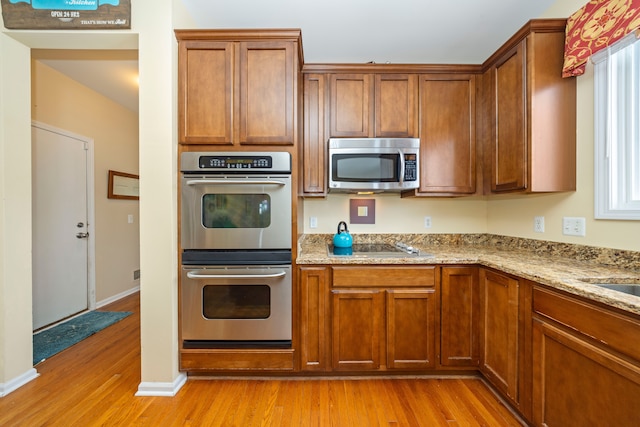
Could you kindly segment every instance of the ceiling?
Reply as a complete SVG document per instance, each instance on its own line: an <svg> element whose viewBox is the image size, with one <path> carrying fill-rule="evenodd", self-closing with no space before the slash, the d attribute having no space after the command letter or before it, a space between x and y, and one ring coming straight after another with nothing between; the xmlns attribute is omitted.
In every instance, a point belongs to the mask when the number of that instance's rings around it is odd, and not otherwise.
<svg viewBox="0 0 640 427"><path fill-rule="evenodd" d="M325 0L321 2L308 0L181 0L198 28L301 28L305 63L363 63L468 64L480 64L530 19L542 16L555 0ZM138 97L137 84L132 84L137 75L137 51L102 51L34 50L33 57L133 111L138 111Z"/></svg>
<svg viewBox="0 0 640 427"><path fill-rule="evenodd" d="M66 50L32 49L32 58L38 60L121 105L135 112L138 112L138 52L134 50Z"/></svg>

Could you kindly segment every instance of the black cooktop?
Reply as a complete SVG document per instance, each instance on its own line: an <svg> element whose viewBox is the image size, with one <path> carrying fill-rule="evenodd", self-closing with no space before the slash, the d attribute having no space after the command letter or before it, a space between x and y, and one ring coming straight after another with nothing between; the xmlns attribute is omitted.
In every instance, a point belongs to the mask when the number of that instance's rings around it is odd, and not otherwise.
<svg viewBox="0 0 640 427"><path fill-rule="evenodd" d="M343 256L366 257L402 257L419 255L417 253L413 253L391 244L381 243L370 244L366 243L362 243L360 244L353 244L351 248L343 248L335 247L331 244L328 245L328 252L330 256Z"/></svg>

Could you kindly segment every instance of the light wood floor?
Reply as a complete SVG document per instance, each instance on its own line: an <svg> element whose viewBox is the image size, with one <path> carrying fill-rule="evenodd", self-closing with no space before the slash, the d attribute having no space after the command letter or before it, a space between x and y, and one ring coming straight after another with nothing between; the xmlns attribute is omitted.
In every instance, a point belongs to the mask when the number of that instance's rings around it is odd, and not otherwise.
<svg viewBox="0 0 640 427"><path fill-rule="evenodd" d="M0 399L0 426L291 426L519 426L519 422L494 396L481 380L473 378L435 379L424 378L326 379L190 379L175 397L135 397L140 378L139 294L135 294L104 308L108 311L134 311L133 315L36 366L40 376L19 389Z"/></svg>

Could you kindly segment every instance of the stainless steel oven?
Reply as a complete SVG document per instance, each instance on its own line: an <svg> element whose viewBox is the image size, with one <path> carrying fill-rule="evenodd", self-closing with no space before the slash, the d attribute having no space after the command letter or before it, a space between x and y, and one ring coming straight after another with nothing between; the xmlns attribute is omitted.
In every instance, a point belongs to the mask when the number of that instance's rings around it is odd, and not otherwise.
<svg viewBox="0 0 640 427"><path fill-rule="evenodd" d="M292 212L291 155L286 152L186 152L181 154L181 211L180 232L182 267L180 285L181 327L184 348L253 347L291 347L292 324Z"/></svg>
<svg viewBox="0 0 640 427"><path fill-rule="evenodd" d="M291 251L291 205L292 201L291 178L291 158L289 153L283 152L210 153L188 152L181 155L181 243L183 250L183 264L199 264L211 256L207 251L218 251L220 257L244 257L241 252L229 253L233 251L249 251L269 258L271 254Z"/></svg>
<svg viewBox="0 0 640 427"><path fill-rule="evenodd" d="M290 346L292 333L291 298L292 282L290 265L276 266L255 265L257 266L182 266L182 296L181 301L183 346L187 347L228 346L245 346L249 344L263 346Z"/></svg>

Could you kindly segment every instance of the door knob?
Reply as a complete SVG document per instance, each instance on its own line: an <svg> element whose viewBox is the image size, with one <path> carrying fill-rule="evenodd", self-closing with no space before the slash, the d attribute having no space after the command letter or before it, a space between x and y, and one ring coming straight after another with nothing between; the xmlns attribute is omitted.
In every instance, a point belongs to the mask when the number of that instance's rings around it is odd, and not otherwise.
<svg viewBox="0 0 640 427"><path fill-rule="evenodd" d="M88 238L89 234L90 233L86 233L80 232L76 234L77 239Z"/></svg>

